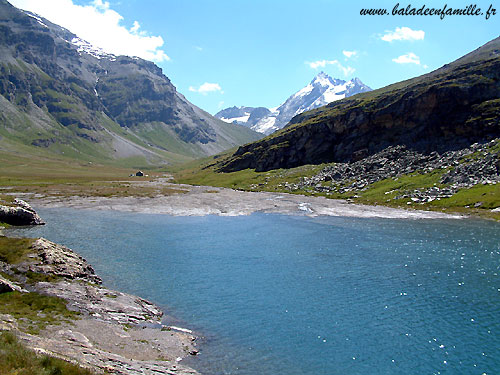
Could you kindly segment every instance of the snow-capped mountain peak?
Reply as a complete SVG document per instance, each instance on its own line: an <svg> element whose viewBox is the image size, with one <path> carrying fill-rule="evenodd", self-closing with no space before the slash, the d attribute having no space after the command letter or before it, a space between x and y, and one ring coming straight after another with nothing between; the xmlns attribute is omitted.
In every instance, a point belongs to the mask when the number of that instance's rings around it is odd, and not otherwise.
<svg viewBox="0 0 500 375"><path fill-rule="evenodd" d="M224 110L214 115L228 122L234 122L248 126L255 131L263 133L267 135L286 126L293 117L301 113L362 92L371 91L371 88L363 84L359 78L354 78L349 81L333 78L322 71L314 77L310 83L292 95L280 106L271 110L266 114L262 110L257 122L257 116L251 116L247 110L249 107L235 107ZM248 121L251 117L255 121ZM230 111L232 116L227 116Z"/></svg>
<svg viewBox="0 0 500 375"><path fill-rule="evenodd" d="M340 82L345 82L343 81L334 79L322 71L314 77L315 78L311 81L310 85L328 87L332 85L337 85L339 81Z"/></svg>

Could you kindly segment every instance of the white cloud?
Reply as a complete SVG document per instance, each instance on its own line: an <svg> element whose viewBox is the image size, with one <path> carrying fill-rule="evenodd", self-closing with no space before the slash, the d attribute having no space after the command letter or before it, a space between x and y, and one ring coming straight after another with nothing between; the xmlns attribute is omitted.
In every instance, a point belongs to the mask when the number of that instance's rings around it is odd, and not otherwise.
<svg viewBox="0 0 500 375"><path fill-rule="evenodd" d="M317 60L319 61L311 62L305 62L313 69L318 69L319 67L323 68L327 65L333 65L343 72L344 75L347 76L354 73L355 69L349 66L346 67L341 64L338 60Z"/></svg>
<svg viewBox="0 0 500 375"><path fill-rule="evenodd" d="M203 51L203 48L199 46L195 46L194 48L199 51Z"/></svg>
<svg viewBox="0 0 500 375"><path fill-rule="evenodd" d="M413 64L420 65L420 59L418 56L411 52L405 54L391 60L399 64L407 64L411 63Z"/></svg>
<svg viewBox="0 0 500 375"><path fill-rule="evenodd" d="M140 31L140 23L135 21L129 31L122 23L124 19L119 13L111 9L108 1L94 0L86 5L75 5L72 0L52 0L48 1L32 0L9 0L16 7L34 12L54 23L66 28L81 38L109 53L120 55L138 56L147 60L158 62L171 60L162 49L164 42L162 36L148 36L146 31Z"/></svg>
<svg viewBox="0 0 500 375"><path fill-rule="evenodd" d="M224 101L220 101L218 104L218 107L219 109L223 107L224 105Z"/></svg>
<svg viewBox="0 0 500 375"><path fill-rule="evenodd" d="M335 60L330 61L326 60L319 60L321 61L310 62L306 62L312 69L316 69L320 67L324 67L328 64L332 64L337 61Z"/></svg>
<svg viewBox="0 0 500 375"><path fill-rule="evenodd" d="M132 28L130 30L131 33L136 34L139 30L140 29L140 25L138 21L134 21Z"/></svg>
<svg viewBox="0 0 500 375"><path fill-rule="evenodd" d="M219 92L222 94L224 93L221 88L219 84L215 83L211 83L205 82L198 88L196 88L192 86L189 87L189 91L201 93L201 94L206 95L211 92Z"/></svg>
<svg viewBox="0 0 500 375"><path fill-rule="evenodd" d="M342 52L347 59L351 58L356 57L358 53L356 52L358 51L349 51L343 50Z"/></svg>
<svg viewBox="0 0 500 375"><path fill-rule="evenodd" d="M388 31L380 38L384 41L391 42L395 40L407 40L412 41L419 40L423 40L425 36L425 32L422 30L413 30L408 27L396 27L395 31Z"/></svg>

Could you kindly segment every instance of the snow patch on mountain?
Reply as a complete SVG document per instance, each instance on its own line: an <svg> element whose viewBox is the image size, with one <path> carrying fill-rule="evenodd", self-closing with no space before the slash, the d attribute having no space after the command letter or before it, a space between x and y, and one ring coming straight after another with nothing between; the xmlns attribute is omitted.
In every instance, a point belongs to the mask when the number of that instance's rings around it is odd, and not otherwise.
<svg viewBox="0 0 500 375"><path fill-rule="evenodd" d="M261 133L268 134L269 134L279 129L279 128L275 126L275 124L277 119L277 115L271 115L262 119L255 125L250 128L253 130Z"/></svg>
<svg viewBox="0 0 500 375"><path fill-rule="evenodd" d="M88 42L78 37L73 37L70 43L76 46L79 53L86 53L93 56L98 59L105 58L110 59L114 61L117 57L115 55L105 52L102 48L95 46Z"/></svg>
<svg viewBox="0 0 500 375"><path fill-rule="evenodd" d="M220 119L228 123L238 123L236 124L242 123L246 123L248 120L250 116L250 114L249 112L245 112L244 116L235 117L229 118L221 117Z"/></svg>
<svg viewBox="0 0 500 375"><path fill-rule="evenodd" d="M39 24L46 28L48 28L48 26L44 23L42 19L34 13L27 11L23 11L24 13L30 17L35 19Z"/></svg>

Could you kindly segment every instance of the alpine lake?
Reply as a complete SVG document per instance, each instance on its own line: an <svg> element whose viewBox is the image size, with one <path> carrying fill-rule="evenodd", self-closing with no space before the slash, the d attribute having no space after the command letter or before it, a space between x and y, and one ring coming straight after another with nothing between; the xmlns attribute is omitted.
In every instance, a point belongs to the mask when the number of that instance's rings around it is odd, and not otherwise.
<svg viewBox="0 0 500 375"><path fill-rule="evenodd" d="M165 323L192 329L199 337L200 355L183 360L186 364L207 375L232 374L236 375L431 374L499 374L500 367L500 223L474 219L397 219L322 217L257 213L245 216L174 216L87 209L34 207L48 225L11 230L16 235L46 238L70 247L90 262L107 287L138 295L159 305L166 312Z"/></svg>

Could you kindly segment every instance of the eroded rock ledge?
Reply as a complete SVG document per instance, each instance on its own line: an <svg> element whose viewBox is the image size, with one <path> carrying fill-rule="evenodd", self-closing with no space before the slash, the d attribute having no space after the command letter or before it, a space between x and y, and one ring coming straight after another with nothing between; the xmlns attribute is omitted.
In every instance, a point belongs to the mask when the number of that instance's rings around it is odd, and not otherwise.
<svg viewBox="0 0 500 375"><path fill-rule="evenodd" d="M162 325L162 311L155 305L139 297L105 288L91 266L80 256L68 248L42 238L34 240L23 260L13 265L0 261L0 270L6 277L0 279L0 292L37 293L44 295L60 297L66 301L68 309L80 313L76 320L48 326L35 335L23 329L23 318L17 319L11 314L0 314L0 330L12 330L30 348L38 352L67 360L95 370L99 373L103 372L122 375L199 374L195 371L179 363L185 356L197 354L195 338L191 333L181 331L175 328ZM33 274L39 275L34 279L43 281L33 282Z"/></svg>

